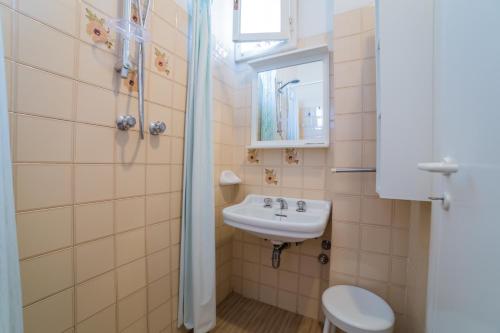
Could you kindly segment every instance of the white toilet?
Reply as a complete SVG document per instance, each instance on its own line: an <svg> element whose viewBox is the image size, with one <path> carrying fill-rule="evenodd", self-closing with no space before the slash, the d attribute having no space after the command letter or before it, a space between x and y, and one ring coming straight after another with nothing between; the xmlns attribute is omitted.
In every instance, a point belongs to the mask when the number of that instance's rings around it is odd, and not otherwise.
<svg viewBox="0 0 500 333"><path fill-rule="evenodd" d="M338 285L329 288L322 294L322 305L325 316L325 321L323 333L330 333L330 327L332 327L334 333L337 327L348 333L392 333L395 320L394 313L389 305L381 298L375 294L367 290L355 286L343 285Z"/></svg>

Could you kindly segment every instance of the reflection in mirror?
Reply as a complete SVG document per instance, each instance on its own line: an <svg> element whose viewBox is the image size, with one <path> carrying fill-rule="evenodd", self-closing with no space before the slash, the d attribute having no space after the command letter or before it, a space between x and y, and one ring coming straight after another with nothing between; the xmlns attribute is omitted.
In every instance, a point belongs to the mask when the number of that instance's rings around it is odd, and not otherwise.
<svg viewBox="0 0 500 333"><path fill-rule="evenodd" d="M308 140L323 139L325 134L324 103L324 74L323 61L315 61L308 63L265 71L258 73L258 127L257 137L259 141L294 140Z"/></svg>

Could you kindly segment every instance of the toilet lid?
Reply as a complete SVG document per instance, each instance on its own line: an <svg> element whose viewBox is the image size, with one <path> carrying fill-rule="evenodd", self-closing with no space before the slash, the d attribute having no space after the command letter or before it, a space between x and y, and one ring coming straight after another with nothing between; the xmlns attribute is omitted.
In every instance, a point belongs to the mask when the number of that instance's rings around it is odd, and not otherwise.
<svg viewBox="0 0 500 333"><path fill-rule="evenodd" d="M339 285L328 288L323 294L322 299L323 307L332 317L346 325L356 328L369 331L382 331L391 328L394 324L395 319L394 314L391 308L382 298L367 290L358 287L345 285Z"/></svg>

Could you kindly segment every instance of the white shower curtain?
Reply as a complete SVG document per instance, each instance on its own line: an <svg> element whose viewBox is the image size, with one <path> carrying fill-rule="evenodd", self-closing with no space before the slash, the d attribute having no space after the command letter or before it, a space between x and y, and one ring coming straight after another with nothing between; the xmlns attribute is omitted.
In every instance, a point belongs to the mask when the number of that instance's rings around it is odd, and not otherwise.
<svg viewBox="0 0 500 333"><path fill-rule="evenodd" d="M0 333L23 333L23 325L20 278L19 269L19 262L16 233L15 216L10 148L8 108L7 99L7 91L2 33L2 25L0 21Z"/></svg>
<svg viewBox="0 0 500 333"><path fill-rule="evenodd" d="M181 257L179 291L178 324L194 330L195 333L206 333L215 326L215 207L213 173L212 110L211 67L211 23L210 10L211 0L193 0L191 5L190 40L190 56L185 133L184 168L184 185L182 219Z"/></svg>

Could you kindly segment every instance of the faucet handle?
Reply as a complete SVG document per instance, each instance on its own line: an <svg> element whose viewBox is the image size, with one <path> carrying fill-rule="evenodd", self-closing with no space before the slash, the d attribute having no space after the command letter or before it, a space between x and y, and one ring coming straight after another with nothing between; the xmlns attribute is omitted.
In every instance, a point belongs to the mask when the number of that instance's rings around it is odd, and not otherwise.
<svg viewBox="0 0 500 333"><path fill-rule="evenodd" d="M269 198L265 198L264 201L264 208L271 208L273 203L273 199Z"/></svg>
<svg viewBox="0 0 500 333"><path fill-rule="evenodd" d="M298 200L300 201L297 201L297 205L299 207L295 210L298 212L305 212L306 210L306 202L302 200Z"/></svg>

